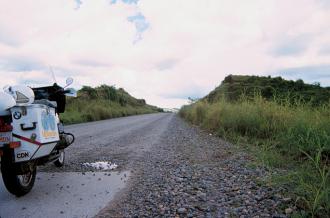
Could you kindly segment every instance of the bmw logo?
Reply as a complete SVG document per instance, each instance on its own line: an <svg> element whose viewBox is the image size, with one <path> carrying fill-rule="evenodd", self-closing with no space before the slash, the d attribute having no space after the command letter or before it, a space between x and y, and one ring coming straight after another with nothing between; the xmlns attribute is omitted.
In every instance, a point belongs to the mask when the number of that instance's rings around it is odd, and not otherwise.
<svg viewBox="0 0 330 218"><path fill-rule="evenodd" d="M15 119L17 120L21 118L22 114L20 112L16 111L13 113L14 120Z"/></svg>

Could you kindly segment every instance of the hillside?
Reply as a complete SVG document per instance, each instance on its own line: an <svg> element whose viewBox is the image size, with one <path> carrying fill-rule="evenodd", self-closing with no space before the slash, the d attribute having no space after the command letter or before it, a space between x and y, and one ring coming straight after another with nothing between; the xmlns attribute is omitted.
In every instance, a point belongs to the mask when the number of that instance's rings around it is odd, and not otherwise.
<svg viewBox="0 0 330 218"><path fill-rule="evenodd" d="M137 99L132 96L122 88L118 88L118 89L113 86L103 85L94 88L87 86L83 86L78 92L77 98L68 98L67 101L66 111L61 117L64 123L68 124L84 122L93 121L125 116L158 112L162 112L163 110L154 106L148 105L144 99Z"/></svg>
<svg viewBox="0 0 330 218"><path fill-rule="evenodd" d="M238 149L248 150L253 160L252 165L258 165L267 169L272 173L270 178L264 178L263 182L275 186L279 186L285 191L281 194L289 197L295 204L289 203L286 207L296 208L293 217L327 217L330 212L330 107L330 89L321 87L317 84L313 85L306 84L301 80L295 81L288 81L281 78L246 76L235 76L231 75L226 77L219 87L203 98L189 105L182 107L179 113L184 119L204 129L237 145Z"/></svg>
<svg viewBox="0 0 330 218"><path fill-rule="evenodd" d="M313 105L319 105L324 103L328 103L330 99L330 87L322 87L318 84L305 84L303 80L291 81L293 80L285 80L280 77L271 78L271 77L246 76L232 75L228 75L220 85L208 95L204 99L211 103L216 102L223 97L230 101L237 101L243 92L247 97L254 97L256 93L260 93L265 99L289 99L292 101L297 100L301 100L305 102L309 102Z"/></svg>

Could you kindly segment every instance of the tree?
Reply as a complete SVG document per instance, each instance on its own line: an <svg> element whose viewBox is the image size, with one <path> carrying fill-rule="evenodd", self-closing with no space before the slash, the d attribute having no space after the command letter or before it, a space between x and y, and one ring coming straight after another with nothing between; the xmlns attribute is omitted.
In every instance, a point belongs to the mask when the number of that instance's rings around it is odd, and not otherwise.
<svg viewBox="0 0 330 218"><path fill-rule="evenodd" d="M192 104L198 101L200 99L197 98L193 99L195 98L189 97L188 98L188 103L191 104Z"/></svg>
<svg viewBox="0 0 330 218"><path fill-rule="evenodd" d="M83 86L81 90L78 92L80 93L84 96L88 97L89 98L97 98L98 96L96 89L93 88L89 86Z"/></svg>
<svg viewBox="0 0 330 218"><path fill-rule="evenodd" d="M229 75L226 77L225 76L224 82L227 83L232 83L233 81L232 75L231 74Z"/></svg>

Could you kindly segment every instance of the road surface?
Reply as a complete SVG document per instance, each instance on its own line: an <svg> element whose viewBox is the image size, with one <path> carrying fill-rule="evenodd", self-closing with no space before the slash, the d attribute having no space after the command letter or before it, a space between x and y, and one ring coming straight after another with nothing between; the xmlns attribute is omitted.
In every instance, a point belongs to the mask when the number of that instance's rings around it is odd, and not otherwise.
<svg viewBox="0 0 330 218"><path fill-rule="evenodd" d="M166 128L173 114L149 114L88 123L67 126L65 130L72 133L76 136L76 140L73 145L66 149L66 165L62 168L56 168L51 164L45 167L39 167L35 186L31 193L21 198L17 198L7 192L1 180L0 185L0 218L13 217L92 217L110 202L118 191L123 188L130 175L129 169L133 159L138 159L142 157L144 152L148 151ZM85 163L91 163L101 161L114 163L118 165L117 169L113 170L98 170L82 165Z"/></svg>
<svg viewBox="0 0 330 218"><path fill-rule="evenodd" d="M186 123L175 114L169 113L154 114L134 116L68 126L65 131L74 133L76 137L75 143L66 150L66 164L61 170L51 165L40 167L35 188L28 195L18 199L6 192L1 182L0 185L0 218L15 217L156 217L160 216L171 217L286 217L283 213L282 199L280 191L270 187L260 181L270 175L265 169L256 167L252 168L250 162L251 158L248 154L220 138L201 130ZM117 169L101 171L86 165L99 161L118 165Z"/></svg>

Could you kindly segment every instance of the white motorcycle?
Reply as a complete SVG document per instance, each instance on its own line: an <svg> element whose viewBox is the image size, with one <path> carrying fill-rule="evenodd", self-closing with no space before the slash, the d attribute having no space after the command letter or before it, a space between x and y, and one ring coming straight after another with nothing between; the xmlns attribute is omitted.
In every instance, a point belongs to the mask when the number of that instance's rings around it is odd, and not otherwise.
<svg viewBox="0 0 330 218"><path fill-rule="evenodd" d="M4 184L9 192L19 197L29 193L34 184L36 176L37 166L52 162L58 167L62 167L64 163L65 157L64 149L74 142L74 134L64 132L63 124L60 122L59 115L65 111L66 96L76 97L76 91L71 88L65 88L73 83L73 78L68 78L64 89L56 84L46 87L31 88L19 85L6 87L3 92L0 90L0 145L1 171Z"/></svg>

